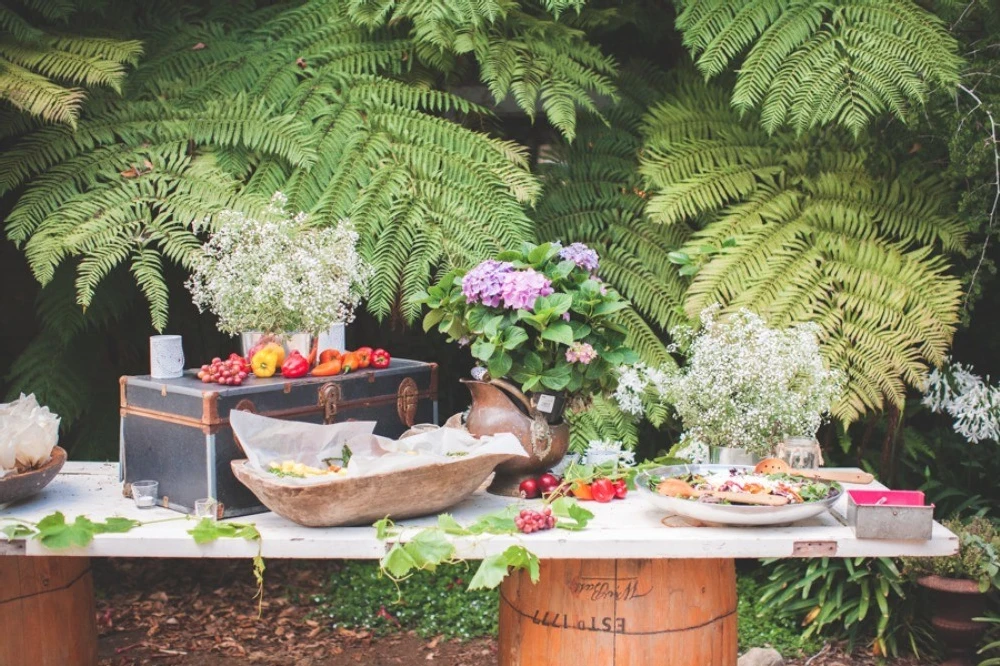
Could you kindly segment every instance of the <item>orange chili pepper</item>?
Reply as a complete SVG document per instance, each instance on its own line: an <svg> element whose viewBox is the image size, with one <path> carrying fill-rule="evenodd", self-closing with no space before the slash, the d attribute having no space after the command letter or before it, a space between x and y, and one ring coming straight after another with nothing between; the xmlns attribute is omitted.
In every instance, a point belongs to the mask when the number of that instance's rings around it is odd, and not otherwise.
<svg viewBox="0 0 1000 666"><path fill-rule="evenodd" d="M573 485L571 489L572 494L578 499L582 501L588 501L593 500L590 484L588 484L577 481Z"/></svg>
<svg viewBox="0 0 1000 666"><path fill-rule="evenodd" d="M348 352L341 358L342 366L342 373L347 374L360 368L361 366L359 356L354 352Z"/></svg>
<svg viewBox="0 0 1000 666"><path fill-rule="evenodd" d="M316 366L310 374L314 376L330 376L340 374L342 367L341 360L335 358Z"/></svg>

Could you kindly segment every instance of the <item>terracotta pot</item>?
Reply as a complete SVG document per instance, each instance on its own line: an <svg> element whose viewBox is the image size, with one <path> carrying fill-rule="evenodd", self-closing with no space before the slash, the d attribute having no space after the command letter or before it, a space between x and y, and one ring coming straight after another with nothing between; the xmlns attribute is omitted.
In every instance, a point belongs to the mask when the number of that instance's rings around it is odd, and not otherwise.
<svg viewBox="0 0 1000 666"><path fill-rule="evenodd" d="M936 575L920 577L916 582L931 592L934 612L931 622L941 643L946 647L948 658L940 666L973 666L976 649L986 629L986 624L972 620L985 615L987 595L980 591L977 583L973 580L948 578Z"/></svg>
<svg viewBox="0 0 1000 666"><path fill-rule="evenodd" d="M568 448L569 440L569 426L565 422L554 425L548 424L545 414L537 411L530 400L515 386L502 380L492 380L488 382L462 380L472 395L472 404L466 423L469 432L474 435L490 435L502 432L510 432L517 437L528 454L528 458L514 458L497 466L495 478L489 488L489 492L500 495L517 496L519 484L525 479L541 474L562 460ZM524 411L518 407L514 400L519 402Z"/></svg>

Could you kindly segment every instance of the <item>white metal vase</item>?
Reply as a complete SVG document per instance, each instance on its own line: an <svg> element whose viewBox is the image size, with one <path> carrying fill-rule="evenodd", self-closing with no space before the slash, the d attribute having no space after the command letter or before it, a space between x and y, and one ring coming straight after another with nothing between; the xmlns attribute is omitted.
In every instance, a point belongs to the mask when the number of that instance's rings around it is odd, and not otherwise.
<svg viewBox="0 0 1000 666"><path fill-rule="evenodd" d="M287 352L297 351L304 356L308 355L312 347L313 340L316 336L310 333L300 332L293 332L284 334L274 335ZM318 337L318 350L330 349L346 350L345 324L339 323L333 325L326 331L321 332ZM252 331L241 334L241 345L244 356L267 334L259 331Z"/></svg>
<svg viewBox="0 0 1000 666"><path fill-rule="evenodd" d="M709 446L709 461L711 464L734 465L754 465L764 458L740 448Z"/></svg>

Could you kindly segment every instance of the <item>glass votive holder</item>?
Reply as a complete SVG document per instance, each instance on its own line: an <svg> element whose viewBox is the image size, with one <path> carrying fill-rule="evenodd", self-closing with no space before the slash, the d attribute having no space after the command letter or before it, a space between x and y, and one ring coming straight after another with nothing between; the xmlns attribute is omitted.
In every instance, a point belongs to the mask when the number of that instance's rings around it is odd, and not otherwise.
<svg viewBox="0 0 1000 666"><path fill-rule="evenodd" d="M814 469L819 467L824 463L819 442L815 438L807 437L791 437L779 443L775 450L776 456L787 463L791 467L795 469Z"/></svg>
<svg viewBox="0 0 1000 666"><path fill-rule="evenodd" d="M158 481L152 480L142 480L131 483L132 497L137 507L143 509L153 508L156 504L158 495Z"/></svg>
<svg viewBox="0 0 1000 666"><path fill-rule="evenodd" d="M199 519L207 518L213 521L217 520L218 516L218 502L213 498L205 498L196 500L195 505L195 517Z"/></svg>

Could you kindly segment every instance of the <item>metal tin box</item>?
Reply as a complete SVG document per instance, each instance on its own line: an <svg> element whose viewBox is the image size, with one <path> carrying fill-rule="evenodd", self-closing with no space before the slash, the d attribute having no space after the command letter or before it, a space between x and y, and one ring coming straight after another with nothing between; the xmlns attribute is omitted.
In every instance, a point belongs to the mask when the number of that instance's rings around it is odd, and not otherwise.
<svg viewBox="0 0 1000 666"><path fill-rule="evenodd" d="M437 423L437 364L394 358L388 369L366 369L346 375L294 379L250 377L241 387L201 383L191 370L178 379L154 379L148 376L121 377L121 472L125 495L130 495L130 482L145 479L158 480L162 505L190 514L197 499L211 497L218 500L222 518L265 512L266 508L233 474L229 461L245 457L228 424L231 410L245 410L273 417L317 423L353 420L378 422L374 433L394 439L416 423Z"/></svg>
<svg viewBox="0 0 1000 666"><path fill-rule="evenodd" d="M931 538L932 530L934 505L925 505L924 493L920 491L878 490L862 490L852 489L847 492L848 497L847 518L848 524L852 527L857 538L896 540L927 540Z"/></svg>

